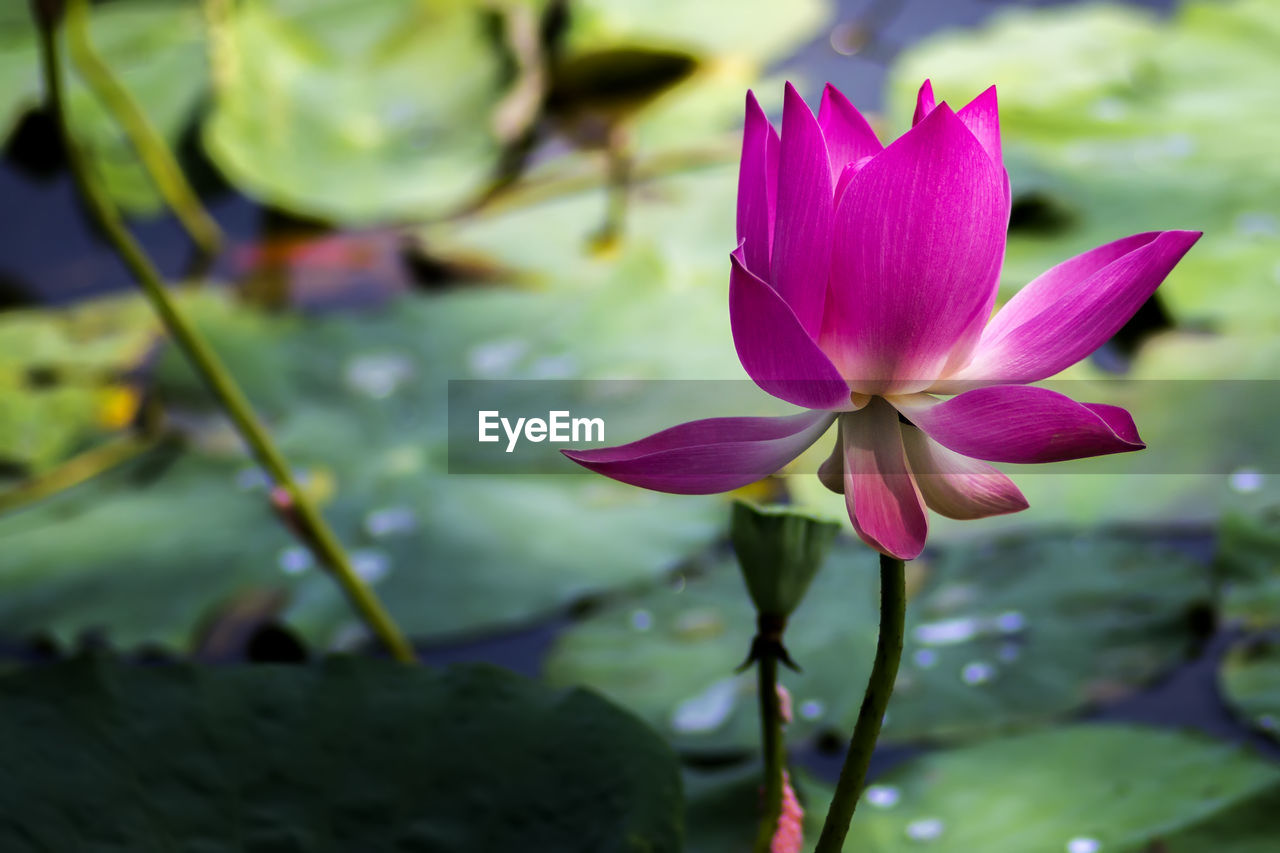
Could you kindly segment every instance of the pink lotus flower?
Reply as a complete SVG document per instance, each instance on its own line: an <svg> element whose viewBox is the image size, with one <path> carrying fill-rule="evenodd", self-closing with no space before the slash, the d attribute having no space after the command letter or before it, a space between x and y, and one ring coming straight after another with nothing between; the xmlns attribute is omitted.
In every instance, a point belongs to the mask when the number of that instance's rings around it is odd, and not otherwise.
<svg viewBox="0 0 1280 853"><path fill-rule="evenodd" d="M566 452L567 456L597 473L648 489L687 494L723 492L749 484L784 467L838 422L837 448L818 473L825 485L844 494L853 528L867 544L887 555L909 560L921 552L927 535L926 507L947 517L969 519L1018 511L1028 504L1014 483L987 462L1047 463L1143 448L1130 414L1115 406L1080 403L1051 390L1029 386L1081 360L1110 338L1140 307L1201 234L1190 230L1141 233L1101 246L1057 265L1029 283L992 318L1004 253L1011 198L1002 158L996 92L993 86L957 112L935 101L928 80L920 90L913 128L885 148L858 110L835 88L826 86L817 118L788 83L781 138L748 92L737 210L738 249L732 253L729 304L735 346L744 369L763 390L809 411L783 418L717 418L682 424L621 447Z"/></svg>

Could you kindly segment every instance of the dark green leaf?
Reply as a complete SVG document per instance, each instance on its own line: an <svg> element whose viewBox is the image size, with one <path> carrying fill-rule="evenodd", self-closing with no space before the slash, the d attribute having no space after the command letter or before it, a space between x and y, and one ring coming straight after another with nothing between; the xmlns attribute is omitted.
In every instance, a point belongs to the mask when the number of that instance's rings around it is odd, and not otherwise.
<svg viewBox="0 0 1280 853"><path fill-rule="evenodd" d="M640 723L586 691L555 692L491 667L458 667L442 672L376 661L335 659L318 666L268 666L204 669L187 666L132 667L105 661L81 660L21 672L1 679L0 762L20 770L0 783L0 845L7 849L160 851L174 848L225 851L281 849L304 851L413 849L438 851L523 850L672 852L681 848L680 782L674 758L661 740Z"/></svg>

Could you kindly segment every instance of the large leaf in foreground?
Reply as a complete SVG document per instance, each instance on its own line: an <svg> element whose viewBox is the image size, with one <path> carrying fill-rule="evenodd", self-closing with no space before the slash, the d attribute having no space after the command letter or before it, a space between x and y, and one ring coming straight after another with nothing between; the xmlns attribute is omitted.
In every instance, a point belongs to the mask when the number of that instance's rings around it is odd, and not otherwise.
<svg viewBox="0 0 1280 853"><path fill-rule="evenodd" d="M975 547L955 547L926 562L913 582L904 659L883 732L886 739L963 738L1038 722L1124 693L1177 663L1196 642L1193 612L1209 605L1208 567L1159 543L1118 537L1041 535ZM704 576L612 606L564 633L547 667L556 682L589 684L636 711L687 750L754 749L759 738L753 674L732 674L749 647L755 619L734 567L722 564ZM877 628L877 577L874 554L858 547L836 547L791 621L785 642L804 673L782 672L797 714L788 734L794 743L820 729L852 730L874 653Z"/></svg>
<svg viewBox="0 0 1280 853"><path fill-rule="evenodd" d="M0 785L0 845L9 850L170 849L175 839L203 851L286 849L303 851L419 849L434 850L676 851L681 846L680 781L670 749L642 724L588 692L556 692L489 666L458 667L443 672L369 660L335 659L320 665L201 669L188 666L135 667L87 659L24 671L0 679L0 761L14 769Z"/></svg>

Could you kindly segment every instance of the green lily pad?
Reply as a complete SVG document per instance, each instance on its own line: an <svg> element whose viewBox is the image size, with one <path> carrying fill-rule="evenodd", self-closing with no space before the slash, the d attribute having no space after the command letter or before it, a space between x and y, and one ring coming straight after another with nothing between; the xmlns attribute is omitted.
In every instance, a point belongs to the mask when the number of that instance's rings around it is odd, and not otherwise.
<svg viewBox="0 0 1280 853"><path fill-rule="evenodd" d="M919 566L908 608L907 642L897 686L885 723L884 737L891 741L968 737L1034 724L1122 694L1163 672L1183 658L1197 640L1191 614L1210 600L1208 569L1160 544L1113 536L1049 534L948 550ZM732 673L750 646L755 620L740 578L730 565L720 565L701 577L618 604L585 619L562 635L547 664L548 676L557 683L587 683L636 712L688 751L751 750L759 741L754 675ZM792 694L795 714L787 736L794 743L824 730L851 731L869 674L878 630L876 556L862 547L837 547L790 621L785 644L804 672L783 671L780 679Z"/></svg>
<svg viewBox="0 0 1280 853"><path fill-rule="evenodd" d="M1278 768L1236 746L1176 732L1125 726L1079 725L1012 738L998 739L913 760L876 780L854 817L846 849L880 852L917 850L924 841L931 850L1036 853L1059 853L1064 850L1127 851L1168 850L1172 853L1233 849L1230 829L1219 836L1216 847L1174 842L1208 824L1226 828L1219 818L1263 793L1273 796L1280 779Z"/></svg>
<svg viewBox="0 0 1280 853"><path fill-rule="evenodd" d="M1255 629L1280 625L1280 536L1277 532L1275 511L1257 519L1238 514L1228 515L1220 525L1215 567L1220 586L1220 608L1227 619L1243 622L1245 626Z"/></svg>
<svg viewBox="0 0 1280 853"><path fill-rule="evenodd" d="M654 280L646 290L563 296L496 290L400 300L379 312L305 320L292 316L272 317L232 304L213 290L193 296L184 305L224 357L365 573L405 629L417 637L436 637L494 629L539 618L587 595L651 581L709 543L728 517L725 500L655 494L586 474L553 453L561 473L449 474L448 380L603 375L624 365L631 376L689 377L708 363L734 358L731 348L684 356L618 331L620 324L659 322L688 336L706 320L685 295ZM185 643L204 609L248 586L278 587L293 593L286 618L311 641L324 646L349 642L360 633L345 601L271 516L264 482L180 355L170 350L159 364L156 393L190 428L192 448L174 464L142 479L123 471L0 520L6 546L0 554L3 620L9 632L48 630L65 639L88 627L104 628L116 643ZM635 429L667 427L665 408L636 421Z"/></svg>
<svg viewBox="0 0 1280 853"><path fill-rule="evenodd" d="M939 95L958 105L993 83L999 86L1004 137L1016 200L1030 191L1067 215L1063 227L1014 233L1004 283L1013 290L1050 265L1092 246L1142 230L1185 227L1207 233L1160 290L1178 320L1249 333L1274 333L1280 324L1273 297L1280 257L1275 236L1280 230L1274 199L1280 187L1280 171L1268 153L1280 128L1272 114L1258 114L1255 105L1280 83L1280 65L1275 48L1280 19L1276 6L1264 0L1188 3L1167 23L1141 10L1105 6L1011 11L979 31L949 33L923 42L899 58L893 70L890 101L902 127L911 114L915 90L928 75Z"/></svg>
<svg viewBox="0 0 1280 853"><path fill-rule="evenodd" d="M173 148L194 119L209 82L204 24L200 4L191 0L122 0L91 8L89 32L95 50L136 102L161 137ZM164 205L123 131L79 76L63 46L62 54L67 90L67 106L72 132L93 164L106 190L123 209L135 215L157 214ZM24 113L40 105L42 87L34 25L25 4L15 3L0 16L0 140L6 137Z"/></svg>
<svg viewBox="0 0 1280 853"><path fill-rule="evenodd" d="M1164 849L1170 853L1217 853L1224 850L1233 853L1268 853L1274 846L1279 827L1275 816L1280 812L1280 785L1273 785L1231 808L1225 809L1211 818L1174 833L1164 839Z"/></svg>
<svg viewBox="0 0 1280 853"><path fill-rule="evenodd" d="M1149 729L1110 725L1081 726L993 741L918 758L875 780L862 796L844 850L877 853L920 850L1049 853L1096 851L1191 853L1262 853L1274 847L1280 779L1275 767L1236 748L1194 736ZM760 768L748 762L728 770L685 772L687 850L691 853L728 853L750 845L759 808ZM794 780L804 815L805 850L811 852L820 834L833 787L801 771Z"/></svg>
<svg viewBox="0 0 1280 853"><path fill-rule="evenodd" d="M1219 674L1219 683L1225 700L1235 713L1254 727L1280 741L1280 650L1277 646L1275 637L1248 638L1238 641L1223 660Z"/></svg>
<svg viewBox="0 0 1280 853"><path fill-rule="evenodd" d="M138 365L156 338L157 325L146 305L135 298L99 300L90 306L54 311L34 309L0 314L0 391L6 402L0 410L0 464L27 476L42 474L70 454L124 426L131 419L137 396L122 379L124 373Z"/></svg>
<svg viewBox="0 0 1280 853"><path fill-rule="evenodd" d="M1 754L7 766L25 770L0 785L0 842L5 848L163 850L177 838L206 851L365 849L631 851L676 851L681 838L680 782L674 757L660 739L637 721L588 692L556 692L489 666L456 667L442 672L368 660L334 659L317 666L266 666L208 669L185 666L138 667L87 659L19 672L0 679L5 708Z"/></svg>
<svg viewBox="0 0 1280 853"><path fill-rule="evenodd" d="M235 56L204 129L204 140L213 159L239 187L263 201L302 214L351 223L432 216L451 208L479 189L497 160L498 144L489 128L490 112L501 95L500 58L485 32L485 20L478 5L460 0L423 5L387 0L359 3L336 0L311 3L255 1L239 4L226 32L227 50Z"/></svg>

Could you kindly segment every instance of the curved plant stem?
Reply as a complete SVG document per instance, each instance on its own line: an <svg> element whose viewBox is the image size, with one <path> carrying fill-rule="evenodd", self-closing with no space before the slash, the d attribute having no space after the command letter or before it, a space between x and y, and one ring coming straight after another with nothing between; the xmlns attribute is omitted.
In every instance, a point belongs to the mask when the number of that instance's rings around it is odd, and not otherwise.
<svg viewBox="0 0 1280 853"><path fill-rule="evenodd" d="M176 341L231 420L256 458L278 486L288 492L290 517L300 531L302 540L334 577L357 612L396 659L407 662L415 661L414 651L367 584L356 573L346 552L307 495L297 486L289 466L253 412L249 402L205 340L178 310L149 259L126 229L117 209L98 183L69 131L63 94L56 35L53 26L40 26L41 60L48 101L58 123L69 164L87 207L140 285L172 338Z"/></svg>
<svg viewBox="0 0 1280 853"><path fill-rule="evenodd" d="M849 747L815 853L840 853L863 786L873 750L880 731L885 711L895 683L903 646L905 611L905 566L902 560L880 555L881 594L879 638L873 668Z"/></svg>
<svg viewBox="0 0 1280 853"><path fill-rule="evenodd" d="M220 229L201 204L165 142L132 96L94 49L89 32L89 0L69 0L65 17L66 34L70 58L91 90L123 130L160 195L176 215L201 252L207 256L216 255L222 241Z"/></svg>
<svg viewBox="0 0 1280 853"><path fill-rule="evenodd" d="M764 769L763 804L763 815L754 846L755 853L769 853L782 811L784 779L785 748L782 728L783 724L777 682L778 660L773 654L765 653L757 660L758 683Z"/></svg>
<svg viewBox="0 0 1280 853"><path fill-rule="evenodd" d="M37 502L53 494L63 491L113 468L155 446L154 441L131 435L127 435L110 440L70 458L45 474L24 481L11 489L0 492L0 515Z"/></svg>

